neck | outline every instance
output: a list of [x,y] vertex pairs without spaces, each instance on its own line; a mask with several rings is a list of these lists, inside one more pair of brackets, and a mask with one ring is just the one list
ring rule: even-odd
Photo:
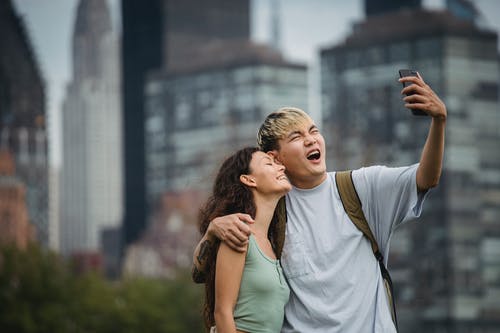
[[301,178],[297,177],[291,177],[289,176],[290,181],[294,187],[301,189],[311,189],[321,184],[325,180],[327,176],[326,172],[322,173],[324,174],[318,175],[313,175],[315,176]]
[[279,200],[282,196],[265,196],[258,194],[254,192],[254,200],[256,208],[256,214],[255,218],[254,231],[256,235],[263,236],[267,238],[268,231],[275,209]]

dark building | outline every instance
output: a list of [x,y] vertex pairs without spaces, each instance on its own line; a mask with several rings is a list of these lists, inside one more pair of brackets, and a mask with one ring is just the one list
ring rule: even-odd
[[143,1],[131,0],[122,0],[123,46],[123,85],[125,176],[125,199],[124,244],[127,245],[136,240],[145,227],[149,209],[146,198],[145,187],[145,135],[144,131],[145,107],[144,89],[146,73],[158,68],[168,73],[178,73],[206,66],[207,53],[213,54],[224,50],[228,43],[243,45],[250,37],[250,0],[218,0],[214,1],[194,0],[177,1],[173,0],[154,0],[145,5]]
[[183,1],[165,0],[164,42],[165,68],[169,71],[175,71],[191,67],[203,60],[206,56],[207,47],[213,48],[231,41],[246,41],[250,39],[250,7],[249,0],[216,0],[212,1],[198,0],[187,0]]
[[146,224],[147,211],[145,190],[144,113],[144,89],[145,75],[149,70],[161,67],[163,60],[162,54],[163,42],[163,7],[164,1],[156,0],[145,2],[138,0],[122,0],[121,6],[122,10],[122,61],[123,98],[124,172],[124,183],[125,195],[123,230],[124,234],[123,241],[125,246],[136,240],[144,229]]
[[413,9],[421,7],[421,0],[364,0],[364,4],[365,12],[366,16],[370,16],[384,14],[390,12],[399,10],[404,8]]
[[120,252],[122,239],[122,230],[118,227],[110,227],[102,229],[100,237],[100,247],[102,255],[103,265],[104,272],[107,277],[111,279],[117,279],[121,276],[120,263],[120,259],[121,257]]
[[49,242],[48,201],[48,158],[44,83],[23,20],[16,14],[11,0],[0,2],[0,147],[12,154],[16,168],[16,172],[14,176],[22,182],[26,188],[26,202],[30,222],[35,225],[38,239],[42,245],[47,246]]
[[500,152],[498,148],[500,123],[498,87],[499,83],[499,62],[496,33],[477,27],[473,22],[459,18],[448,11],[431,11],[420,9],[405,9],[368,17],[357,24],[345,41],[321,52],[322,109],[326,140],[330,144],[328,164],[336,169],[349,169],[367,165],[382,164],[394,166],[408,165],[418,162],[429,127],[429,117],[414,117],[404,106],[400,92],[402,87],[397,81],[399,69],[410,68],[418,70],[426,81],[447,105],[448,114],[443,172],[439,187],[430,194],[419,222],[409,224],[397,229],[392,241],[389,268],[393,276],[401,332],[497,332],[500,324],[500,307],[498,300],[500,289],[500,228],[498,222],[500,215]]

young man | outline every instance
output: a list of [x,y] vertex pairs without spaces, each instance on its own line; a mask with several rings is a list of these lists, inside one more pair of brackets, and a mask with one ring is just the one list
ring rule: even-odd
[[[378,263],[374,256],[369,242],[350,220],[345,212],[335,184],[335,173],[326,172],[324,139],[310,117],[301,110],[293,108],[283,108],[269,115],[259,130],[258,140],[262,150],[267,152],[286,167],[286,173],[293,187],[286,197],[287,216],[286,235],[281,260],[283,270],[291,289],[290,299],[285,309],[285,322],[281,332],[396,332]],[[405,106],[411,109],[423,109],[431,118],[429,132],[419,163],[409,167],[391,168],[379,166],[364,168],[353,171],[352,177],[365,216],[385,258],[388,254],[390,238],[395,227],[408,220],[419,216],[426,191],[437,185],[441,174],[444,146],[444,137],[447,114],[445,105],[426,83],[420,76],[403,78],[399,81],[414,83],[403,90]],[[199,281],[203,279],[204,260],[215,239],[220,239],[237,251],[241,251],[248,240],[249,229],[246,224],[253,222],[250,216],[242,214],[235,214],[214,219],[195,252],[193,278]]]

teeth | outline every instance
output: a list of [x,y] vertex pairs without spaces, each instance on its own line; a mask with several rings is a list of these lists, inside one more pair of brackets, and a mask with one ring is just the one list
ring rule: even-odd
[[315,150],[311,152],[307,155],[307,159],[308,158],[315,154],[319,154],[319,150]]

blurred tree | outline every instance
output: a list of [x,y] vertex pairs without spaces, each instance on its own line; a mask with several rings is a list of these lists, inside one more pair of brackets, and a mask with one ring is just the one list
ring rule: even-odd
[[71,303],[75,297],[71,293],[73,278],[66,266],[56,255],[42,250],[37,246],[31,245],[25,250],[20,250],[12,246],[2,247],[0,254],[0,327],[2,332],[68,332],[72,326],[68,310],[74,308]]
[[9,246],[0,248],[0,332],[5,333],[57,332],[96,333],[119,332],[128,333],[145,332],[152,333],[203,332],[201,309],[202,288],[191,282],[188,272],[180,272],[177,278],[172,280],[143,278],[128,279],[118,282],[107,281],[99,274],[91,273],[80,276],[74,274],[67,263],[55,254],[32,245],[23,251]]

